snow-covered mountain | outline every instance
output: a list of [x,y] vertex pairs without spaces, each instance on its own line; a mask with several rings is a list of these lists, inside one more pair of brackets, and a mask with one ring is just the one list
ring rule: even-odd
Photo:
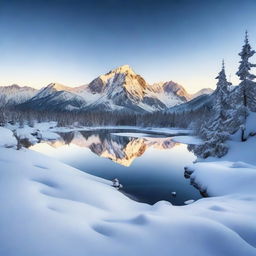
[[8,86],[0,87],[0,106],[11,106],[19,104],[24,102],[28,100],[36,94],[37,90],[33,88],[25,86],[23,87],[21,87],[15,84]]
[[56,83],[51,83],[45,87],[40,90],[36,95],[28,100],[24,103],[19,105],[20,108],[25,109],[51,110],[78,110],[84,107],[86,104],[85,98],[81,96],[77,94],[76,95],[74,88],[69,87]]
[[169,112],[175,112],[177,113],[182,112],[186,112],[199,110],[205,107],[210,108],[212,108],[213,104],[214,104],[215,94],[209,94],[211,95],[205,94],[203,94],[193,99],[188,102],[178,105],[177,105],[167,110]]
[[208,95],[213,93],[215,91],[213,89],[209,88],[204,88],[200,90],[196,93],[191,95],[191,99],[198,97],[202,95],[206,95],[204,94]]
[[[20,108],[25,109],[54,110],[72,110],[83,111],[87,110],[94,111],[114,111],[139,112],[151,112],[165,110],[188,101],[195,97],[190,94],[180,85],[172,81],[158,83],[151,85],[146,82],[141,76],[135,73],[129,65],[124,65],[94,79],[91,83],[77,87],[69,87],[56,83],[52,83],[43,88],[36,93],[34,89],[32,89],[34,93],[29,95],[25,99],[16,102]],[[196,96],[203,94],[207,91],[205,90],[201,90]]]
[[149,86],[146,82],[141,76],[136,74],[129,65],[124,65],[111,71],[105,75],[101,75],[90,83],[87,88],[91,93],[100,95],[98,99],[90,105],[90,109],[95,109],[99,110],[103,109],[112,111],[113,110],[130,110],[138,112],[145,111],[151,112],[157,110],[165,109],[166,105],[157,97],[153,97],[148,94],[149,90]]
[[157,98],[169,108],[170,107],[186,102],[191,99],[190,98],[190,94],[180,85],[172,81],[167,81],[169,82],[164,82],[156,83],[151,86],[149,85],[147,88],[147,93],[148,97],[152,97]]

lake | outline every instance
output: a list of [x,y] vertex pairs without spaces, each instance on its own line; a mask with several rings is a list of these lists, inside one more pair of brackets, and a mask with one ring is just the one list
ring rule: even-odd
[[184,166],[190,164],[196,159],[195,155],[187,150],[187,145],[174,142],[171,135],[160,134],[137,131],[133,132],[115,129],[104,129],[100,130],[59,133],[60,139],[53,141],[42,142],[30,147],[30,149],[46,154],[63,162],[69,165],[96,176],[111,180],[117,178],[123,186],[122,192],[135,200],[152,204],[165,199],[175,205],[183,205],[185,201],[193,199],[194,200],[201,198],[200,194],[184,177]]

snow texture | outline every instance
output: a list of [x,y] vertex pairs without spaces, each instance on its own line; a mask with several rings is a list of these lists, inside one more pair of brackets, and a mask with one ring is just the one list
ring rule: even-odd
[[203,143],[203,141],[199,138],[195,136],[176,136],[171,139],[175,142],[177,142],[187,144],[199,145]]
[[13,135],[12,131],[11,131],[8,129],[1,127],[0,128],[0,147],[4,147],[8,148],[15,147],[17,145],[17,141],[15,137]]
[[[0,147],[0,201],[1,205],[0,220],[0,255],[11,256],[46,256],[94,255],[98,256],[127,255],[143,255],[156,256],[161,250],[161,255],[180,255],[224,256],[228,255],[249,256],[256,255],[256,225],[255,221],[256,203],[256,191],[254,163],[239,163],[217,162],[198,163],[193,166],[195,178],[207,186],[210,192],[219,197],[205,198],[185,206],[173,206],[169,202],[161,201],[152,206],[132,201],[113,187],[111,182],[85,173],[61,163],[51,158],[26,149],[17,150]],[[1,128],[1,137],[8,141],[11,137],[11,132]],[[244,144],[244,153],[250,150],[251,144]]]

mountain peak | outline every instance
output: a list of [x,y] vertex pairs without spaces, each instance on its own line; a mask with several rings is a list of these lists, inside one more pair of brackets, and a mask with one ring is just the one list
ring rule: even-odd
[[128,65],[123,65],[121,66],[116,68],[110,71],[110,73],[128,73],[135,74],[135,73],[132,68]]
[[67,90],[70,88],[59,83],[51,83],[45,88],[51,88],[56,90],[57,91]]

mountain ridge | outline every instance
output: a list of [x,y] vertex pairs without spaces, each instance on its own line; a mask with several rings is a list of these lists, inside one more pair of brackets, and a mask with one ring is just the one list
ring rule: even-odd
[[[87,84],[75,87],[71,87],[58,83],[51,83],[39,90],[34,89],[30,87],[33,91],[24,101],[16,100],[16,105],[22,109],[56,110],[71,110],[84,111],[88,110],[95,111],[119,111],[142,112],[151,112],[164,110],[183,103],[187,102],[193,98],[193,94],[189,94],[184,87],[172,81],[150,84],[146,82],[144,78],[134,72],[134,70],[128,65],[124,65],[111,70],[107,73],[99,76]],[[198,92],[196,96],[206,93],[212,93],[207,89],[203,89]],[[24,87],[17,86],[17,90]]]

